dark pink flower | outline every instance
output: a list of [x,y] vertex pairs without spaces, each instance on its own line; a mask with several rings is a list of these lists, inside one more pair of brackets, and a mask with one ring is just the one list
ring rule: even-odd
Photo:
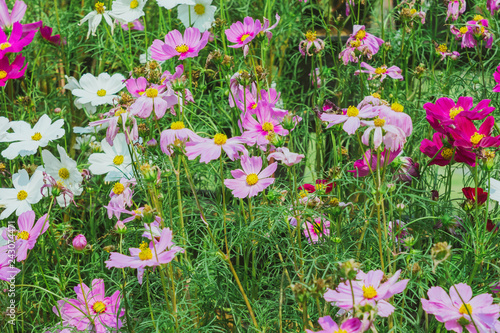
[[478,130],[472,121],[462,116],[457,116],[455,120],[455,129],[449,129],[454,139],[455,139],[454,146],[468,149],[472,149],[490,147],[496,147],[500,146],[500,135],[496,137],[491,136],[495,121],[493,116],[488,116]]
[[446,146],[444,146],[443,141],[446,137],[443,133],[434,133],[432,141],[428,139],[425,139],[421,142],[420,151],[433,160],[428,165],[434,165],[445,166],[449,164],[453,160],[460,163],[465,163],[473,167],[475,166],[475,159],[476,155],[469,151],[460,147],[453,147],[451,142]]
[[[18,228],[15,232],[16,236],[16,240],[15,244],[18,261],[24,261],[27,256],[27,251],[33,249],[40,235],[46,232],[49,226],[49,218],[47,214],[44,215],[38,219],[35,224],[35,211],[28,211],[21,214],[18,218]],[[8,240],[7,229],[5,229],[2,235],[4,239]]]
[[10,65],[9,60],[7,56],[0,58],[0,86],[5,86],[6,84],[7,80],[20,78],[24,76],[27,67],[27,63],[24,63],[25,59],[22,55],[18,55]]
[[457,20],[459,15],[464,13],[466,9],[466,1],[464,0],[450,0],[448,3],[447,14],[445,21],[446,20],[451,16],[453,21]]
[[497,84],[496,85],[493,89],[493,92],[500,92],[500,64],[499,67],[498,65],[494,74],[494,79]]
[[55,35],[51,35],[53,30],[51,27],[47,26],[42,26],[39,31],[42,37],[43,38],[51,43],[57,45],[61,45],[61,40],[63,44],[66,44],[66,41],[63,37],[63,40],[59,34]]
[[73,239],[72,244],[75,250],[80,251],[84,250],[87,245],[87,241],[84,235],[83,234],[79,234]]
[[21,24],[17,22],[13,24],[13,28],[12,32],[8,38],[5,32],[0,28],[0,57],[2,57],[8,53],[16,53],[21,52],[24,47],[31,43],[37,30],[30,31],[23,39],[22,32],[23,34],[23,29]]
[[[363,177],[368,175],[372,172],[376,172],[377,168],[377,153],[375,152],[372,153],[371,150],[367,150],[364,155],[363,158],[354,162],[354,166],[355,170],[348,170],[348,172],[354,173],[354,177]],[[380,163],[382,168],[384,165],[388,165],[400,154],[401,150],[392,151],[385,149],[381,154]]]

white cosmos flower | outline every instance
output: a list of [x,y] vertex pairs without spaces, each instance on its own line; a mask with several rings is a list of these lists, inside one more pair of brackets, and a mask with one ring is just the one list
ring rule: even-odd
[[195,4],[194,6],[186,5],[180,5],[178,8],[178,17],[184,25],[186,27],[193,27],[198,28],[201,33],[209,29],[214,21],[214,14],[216,10],[216,6],[211,6],[212,0],[194,0]]
[[94,37],[96,34],[97,28],[102,20],[103,16],[108,25],[111,27],[111,34],[113,34],[114,28],[114,24],[112,19],[108,12],[106,12],[105,7],[103,2],[99,1],[95,3],[95,10],[86,15],[80,22],[79,25],[81,25],[87,21],[89,22],[89,27],[87,35],[87,40],[89,37],[91,32]]
[[[73,149],[77,150],[81,150],[81,147],[84,146],[90,146],[96,139],[96,137],[90,134],[85,134],[81,136],[76,138],[75,143],[73,146]],[[99,143],[99,148],[100,146],[100,141]]]
[[120,97],[116,94],[125,87],[124,81],[125,77],[121,74],[115,74],[111,76],[107,73],[101,73],[97,78],[88,72],[81,77],[79,83],[81,88],[72,89],[72,94],[78,97],[77,102],[82,105],[89,103],[93,106],[97,106],[107,104],[113,104],[113,99]]
[[43,185],[43,173],[40,167],[39,167],[30,178],[26,170],[23,169],[13,175],[12,178],[13,188],[0,188],[0,205],[5,208],[0,215],[0,220],[6,219],[15,211],[17,216],[27,211],[32,210],[31,205],[39,202],[42,198],[41,189]]
[[105,181],[116,181],[124,177],[132,175],[132,161],[124,133],[118,133],[113,142],[113,146],[110,146],[108,142],[104,138],[101,142],[101,146],[103,153],[94,153],[89,156],[89,162],[90,164],[89,169],[92,173],[97,175],[106,174]]
[[2,142],[7,132],[7,131],[10,127],[10,123],[8,118],[4,117],[0,117],[0,142]]
[[35,154],[39,147],[45,147],[51,141],[61,138],[65,134],[65,130],[62,127],[64,123],[64,119],[60,119],[52,123],[51,119],[47,115],[43,115],[34,126],[32,129],[28,122],[20,121],[14,121],[10,123],[13,133],[7,133],[3,141],[8,142],[12,142],[6,150],[2,151],[2,156],[8,159],[13,159],[18,156],[25,156]]
[[[78,81],[78,80],[73,77],[68,77],[66,74],[66,80],[69,82],[62,88],[72,91],[75,89],[83,89]],[[78,98],[74,100],[74,105],[79,109],[85,108],[90,114],[94,114],[96,111],[96,107],[91,104],[92,103],[87,103],[83,105],[78,102]]]
[[70,158],[64,148],[59,145],[57,147],[60,157],[60,161],[48,150],[42,150],[42,156],[45,167],[45,172],[70,190],[76,195],[80,195],[82,191],[81,184],[83,178],[77,167],[76,161]]
[[196,2],[193,0],[156,0],[158,5],[161,7],[163,7],[169,10],[181,4],[182,5],[196,5]]
[[136,20],[145,15],[143,9],[146,3],[146,0],[115,0],[112,4],[112,10],[110,14],[115,18],[124,23],[132,22]]

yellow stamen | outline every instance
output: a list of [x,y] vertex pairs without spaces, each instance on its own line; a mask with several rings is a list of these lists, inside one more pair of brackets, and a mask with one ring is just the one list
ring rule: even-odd
[[472,314],[472,307],[471,305],[467,303],[468,304],[462,304],[459,309],[459,313],[463,314],[467,314],[468,315],[469,313]]
[[365,38],[366,34],[366,31],[364,30],[360,30],[356,33],[355,38],[361,40],[364,38]]
[[120,116],[121,114],[126,113],[126,112],[127,111],[122,108],[121,108],[115,112],[114,115],[116,117]]
[[443,53],[446,52],[447,52],[448,48],[447,50],[447,45],[443,44],[440,44],[438,47],[438,51]]
[[377,127],[383,127],[385,124],[385,120],[383,119],[378,118],[374,120],[374,125]]
[[331,200],[330,198],[329,204],[332,206],[339,206],[339,204],[340,202],[338,198],[332,198]]
[[103,89],[99,89],[97,92],[97,94],[100,98],[101,97],[105,96],[107,92],[105,92],[107,91]]
[[31,135],[31,139],[35,141],[40,141],[42,139],[42,135],[38,132],[36,132],[32,137]]
[[444,159],[449,160],[452,158],[454,150],[451,148],[443,148],[441,152],[441,155]]
[[308,194],[309,193],[305,190],[301,190],[299,193],[299,196],[302,198],[306,197]]
[[201,4],[196,4],[194,7],[194,11],[195,11],[197,15],[203,15],[205,12],[205,6]]
[[101,313],[105,312],[106,308],[106,306],[102,301],[98,301],[94,303],[92,307],[95,312],[97,313]]
[[359,109],[357,107],[353,106],[349,106],[347,110],[347,113],[346,113],[348,117],[357,117],[359,114]]
[[404,108],[404,106],[396,102],[391,105],[391,109],[396,112],[403,112]]
[[121,165],[124,161],[124,156],[122,155],[116,155],[113,160],[113,163],[116,165]]
[[478,21],[480,21],[484,19],[481,15],[475,15],[473,19],[473,20],[477,22]]
[[413,8],[410,10],[410,14],[413,15],[417,12],[417,10]]
[[28,193],[26,191],[22,190],[20,190],[17,195],[17,199],[20,201],[24,200],[28,197]]
[[68,179],[70,175],[70,174],[68,170],[69,169],[62,167],[64,168],[61,168],[58,172],[59,177],[63,179]]
[[133,9],[137,8],[139,6],[139,2],[137,0],[133,0],[130,4],[130,8]]
[[381,67],[375,69],[375,74],[379,75],[381,74],[385,74],[387,72],[387,68]]
[[158,90],[155,88],[147,88],[145,92],[146,96],[149,98],[156,98],[158,95]]
[[465,110],[461,107],[454,107],[450,109],[449,114],[451,120],[455,120],[453,119],[461,112]]
[[273,131],[274,129],[274,125],[272,123],[268,122],[264,122],[264,124],[262,126],[262,130],[268,132]]
[[184,129],[185,127],[182,121],[177,121],[172,123],[170,128],[173,130],[177,130]]
[[95,5],[95,9],[98,14],[103,14],[105,11],[105,7],[103,2],[97,2]]
[[459,30],[461,34],[466,34],[468,32],[468,28],[466,27],[461,27]]
[[358,39],[354,40],[356,41],[351,41],[350,44],[352,47],[359,47],[361,45],[361,41]]
[[4,50],[12,46],[9,42],[3,42],[5,43],[0,43],[0,50]]
[[257,175],[253,173],[247,175],[246,180],[247,184],[251,186],[257,184],[258,180],[259,180]]
[[317,183],[319,184],[315,184],[315,189],[318,190],[322,191],[326,190],[327,186],[326,184],[322,183]]
[[112,191],[117,195],[118,195],[122,194],[125,188],[124,185],[118,182],[114,184]]
[[175,50],[180,53],[185,53],[189,51],[189,47],[187,45],[183,44],[177,46],[176,45]]
[[377,292],[373,286],[371,286],[367,287],[363,285],[362,289],[363,291],[363,297],[367,299],[371,299],[376,297],[377,296]]
[[306,34],[306,39],[310,42],[314,42],[317,38],[317,33],[318,32],[314,31],[309,30]]
[[323,233],[323,226],[320,224],[322,223],[312,222],[313,229],[315,234],[318,235],[324,234]]
[[251,109],[256,109],[257,107],[257,103],[255,103],[251,105]]
[[370,95],[372,96],[372,97],[380,99],[381,97],[382,96],[378,93],[374,93]]
[[245,34],[241,36],[240,41],[243,42],[249,37],[250,37],[250,34]]
[[28,240],[30,235],[29,234],[27,231],[22,231],[17,233],[17,239],[19,239]]
[[214,136],[214,143],[218,145],[222,145],[226,143],[227,139],[227,136],[224,134],[219,133]]
[[145,260],[149,260],[153,258],[153,255],[151,250],[146,242],[142,242],[139,247],[141,250],[139,254],[138,255],[140,260],[144,261]]
[[3,79],[7,77],[7,72],[3,70],[0,70],[0,79]]
[[474,145],[478,145],[479,143],[485,135],[481,134],[480,134],[476,132],[470,139],[470,142]]

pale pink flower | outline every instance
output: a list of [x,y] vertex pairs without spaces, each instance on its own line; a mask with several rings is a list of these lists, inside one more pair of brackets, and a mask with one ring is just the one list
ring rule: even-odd
[[178,145],[181,143],[185,143],[188,139],[192,141],[203,141],[203,139],[190,129],[185,128],[183,121],[176,121],[171,124],[170,129],[162,131],[160,138],[160,144],[161,150],[166,154],[170,156],[173,152],[171,145]]
[[[403,76],[401,75],[402,71],[399,67],[395,66],[388,67],[385,65],[380,66],[382,67],[375,68],[364,62],[359,65],[367,69],[360,72],[369,74],[368,79],[369,80],[376,78],[380,78],[381,82],[388,76],[394,79],[403,80]],[[355,75],[359,75],[360,70],[355,71]]]
[[299,50],[303,57],[307,54],[307,55],[312,56],[312,55],[309,51],[312,46],[314,46],[315,50],[314,48],[315,53],[319,53],[320,51],[324,49],[325,45],[322,39],[317,38],[317,34],[316,31],[313,31],[309,30],[305,35],[306,39],[302,40],[299,44]]
[[158,39],[153,42],[151,49],[151,58],[158,61],[165,61],[175,56],[179,56],[179,60],[183,60],[189,58],[197,57],[200,50],[204,48],[208,42],[210,32],[206,31],[202,35],[198,28],[190,27],[184,31],[184,36],[177,30],[170,31],[165,37],[165,43]]
[[228,40],[229,41],[236,44],[227,46],[234,48],[239,48],[243,47],[244,54],[245,58],[248,53],[249,49],[248,43],[250,43],[260,32],[262,27],[261,23],[257,18],[254,22],[254,18],[246,16],[244,19],[243,23],[239,21],[232,24],[229,29],[224,30]]
[[275,17],[276,17],[276,23],[270,26],[270,23],[268,19],[266,18],[264,18],[264,22],[261,31],[263,33],[265,33],[268,38],[269,42],[270,41],[273,35],[271,31],[272,30],[277,26],[280,21],[280,16],[276,13]]
[[268,155],[267,160],[268,158],[268,162],[271,158],[273,158],[278,161],[282,161],[284,165],[291,166],[300,162],[305,156],[302,154],[292,153],[288,148],[284,147],[280,147],[274,152]]
[[241,158],[241,165],[243,169],[232,170],[231,173],[235,179],[225,179],[224,183],[228,188],[232,190],[232,194],[236,197],[241,198],[252,197],[265,190],[269,186],[274,183],[275,179],[270,177],[273,175],[277,168],[277,162],[271,164],[262,171],[262,157],[249,157],[244,154]]
[[218,159],[221,155],[221,151],[224,150],[230,159],[234,160],[239,158],[239,152],[245,153],[247,150],[243,145],[247,141],[239,137],[228,138],[224,133],[217,133],[213,139],[204,139],[201,141],[195,141],[186,143],[186,155],[189,160],[193,160],[198,156],[200,156],[200,162],[207,163],[207,165],[210,161]]
[[374,134],[373,141],[374,145],[374,149],[378,149],[383,142],[391,151],[394,151],[402,148],[402,147],[406,141],[406,136],[402,129],[396,126],[389,124],[384,118],[378,118],[373,121],[363,121],[362,124],[368,126],[363,135],[361,139],[363,143],[368,146],[370,145],[370,135],[373,130]]
[[[153,84],[144,89],[144,93],[130,106],[130,113],[144,119],[149,117],[154,109],[155,117],[157,119],[161,119],[168,108],[178,103],[178,97],[174,94],[173,90],[163,85],[157,85]],[[137,84],[141,84],[138,80]]]
[[329,122],[326,128],[329,128],[340,123],[344,123],[343,127],[344,131],[350,135],[354,134],[357,130],[362,124],[361,119],[372,118],[378,115],[378,110],[371,105],[366,105],[359,109],[357,107],[351,106],[348,109],[344,110],[342,115],[334,114],[323,113],[319,116],[322,121]]

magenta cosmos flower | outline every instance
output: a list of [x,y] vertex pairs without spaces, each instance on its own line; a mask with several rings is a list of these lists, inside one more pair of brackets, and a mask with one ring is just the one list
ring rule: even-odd
[[7,81],[7,80],[20,78],[24,76],[27,66],[28,65],[24,63],[25,59],[22,55],[18,55],[12,63],[11,65],[7,56],[0,58],[0,86],[5,86]]
[[[346,310],[350,310],[356,305],[370,305],[378,310],[378,316],[387,317],[392,314],[395,308],[391,304],[385,301],[394,295],[403,292],[407,285],[409,279],[398,281],[401,271],[400,269],[391,277],[387,281],[383,283],[384,273],[380,270],[365,272],[360,271],[357,273],[356,280],[347,281],[338,285],[336,290],[328,289],[323,298],[334,305]],[[353,305],[353,298],[355,303]]]
[[454,146],[469,149],[473,149],[489,147],[496,147],[500,146],[500,135],[496,137],[491,136],[495,120],[493,116],[488,116],[478,130],[472,121],[462,116],[458,116],[455,120],[455,129],[449,129],[454,139],[455,139]]
[[270,21],[266,18],[264,16],[263,22],[264,22],[261,29],[261,32],[266,34],[266,37],[267,35],[269,43],[271,40],[273,35],[271,31],[272,30],[277,26],[280,21],[280,17],[277,13],[275,14],[276,22],[272,25],[270,25]]
[[447,15],[445,20],[447,20],[451,16],[453,21],[457,20],[459,15],[464,13],[466,9],[466,1],[464,0],[450,0],[448,4]]
[[[362,332],[362,323],[360,319],[356,318],[352,318],[345,321],[339,326],[330,316],[327,316],[318,318],[318,322],[323,330],[319,331],[316,331],[316,333],[355,333]],[[306,329],[306,333],[315,333],[315,331],[310,330]]]
[[184,31],[184,36],[177,30],[170,31],[165,37],[165,43],[158,39],[153,42],[151,49],[151,58],[158,61],[165,61],[175,56],[179,56],[179,60],[183,60],[189,58],[197,57],[200,50],[204,48],[208,42],[210,31],[205,31],[202,36],[198,28],[190,27]]
[[303,233],[310,243],[317,243],[321,238],[326,237],[330,235],[330,221],[320,218],[315,218],[312,222],[306,221],[303,225],[304,230]]
[[2,29],[0,29],[0,57],[2,57],[8,53],[16,53],[21,52],[24,47],[31,43],[37,30],[30,31],[23,39],[22,37],[23,29],[21,24],[16,22],[13,26],[13,29],[9,37],[8,37]]
[[[16,22],[20,22],[23,18],[27,9],[27,5],[23,1],[17,0],[16,1],[10,13],[5,0],[0,0],[0,30],[9,31],[13,26]],[[35,31],[42,25],[42,21],[32,23],[28,24],[22,24],[23,32],[23,36],[31,31]]]
[[244,56],[248,55],[249,48],[248,44],[260,33],[262,27],[261,22],[257,19],[255,20],[251,17],[245,17],[243,23],[239,21],[232,24],[229,29],[224,30],[228,40],[229,41],[236,44],[232,45],[229,45],[229,47],[236,48],[244,47]]
[[350,135],[354,134],[361,125],[361,119],[372,118],[378,116],[378,112],[377,109],[370,105],[366,105],[359,109],[354,106],[350,106],[345,110],[344,110],[342,115],[324,113],[319,116],[322,121],[329,122],[326,128],[329,128],[340,123],[344,123],[343,130]]
[[168,228],[163,228],[159,241],[150,242],[149,245],[145,242],[141,243],[139,248],[129,248],[131,256],[129,256],[115,252],[111,252],[109,260],[105,262],[107,268],[115,267],[118,268],[123,268],[128,267],[137,269],[137,275],[139,283],[142,284],[143,276],[146,267],[153,267],[171,262],[178,252],[185,252],[182,248],[175,246],[172,240],[172,231]]
[[[16,235],[16,240],[15,244],[17,255],[17,260],[22,261],[26,259],[27,255],[27,251],[33,249],[36,243],[39,236],[46,232],[49,226],[49,218],[47,214],[44,215],[35,222],[35,211],[28,211],[21,214],[18,218],[18,229],[19,230],[15,231]],[[7,229],[5,229],[2,235],[4,239],[8,240]]]
[[[140,97],[136,99],[134,103],[130,107],[130,113],[144,119],[149,117],[154,109],[155,117],[156,119],[160,119],[164,116],[167,109],[178,103],[178,97],[175,95],[173,90],[163,85],[157,85],[153,84],[149,86],[144,86],[144,93],[139,93]],[[137,79],[136,86],[143,85],[145,81]],[[126,81],[133,80],[134,79],[130,79]]]
[[315,53],[319,53],[320,51],[324,49],[325,45],[322,39],[317,38],[317,34],[316,31],[313,31],[309,30],[305,35],[306,39],[302,40],[299,44],[299,50],[304,57],[307,53],[307,55],[312,56],[312,55],[309,51],[312,46],[316,47],[315,48]]
[[120,309],[120,304],[121,296],[118,290],[109,297],[105,297],[105,287],[102,279],[94,279],[92,282],[92,290],[86,284],[82,283],[74,287],[77,299],[67,299],[59,300],[56,306],[53,307],[53,311],[57,316],[61,316],[63,326],[69,326],[74,327],[79,331],[89,331],[99,333],[104,333],[109,332],[109,328],[118,329],[124,325],[120,319],[125,313],[125,309]]
[[496,85],[493,89],[493,92],[500,92],[500,64],[499,67],[498,65],[494,74],[494,79],[497,84]]
[[462,333],[464,325],[469,332],[476,332],[474,324],[475,323],[480,332],[492,332],[497,324],[497,320],[499,316],[500,308],[499,304],[493,304],[493,298],[489,293],[482,294],[472,297],[473,295],[471,287],[462,283],[453,285],[449,290],[449,295],[440,287],[431,287],[427,293],[429,300],[425,299],[421,299],[423,309],[429,314],[434,315],[439,322],[445,323],[445,328],[458,333]]
[[230,172],[235,179],[225,179],[224,184],[230,189],[231,189],[234,196],[242,199],[248,197],[252,197],[265,190],[269,186],[274,183],[275,179],[270,177],[273,175],[277,168],[277,161],[271,164],[262,171],[262,157],[249,157],[244,154],[241,158],[241,165],[243,170],[239,169],[233,170]]
[[268,155],[267,159],[270,160],[273,158],[278,161],[280,161],[284,164],[288,166],[292,166],[292,165],[300,163],[301,160],[305,157],[303,154],[299,154],[291,152],[288,148],[284,147],[279,147],[276,151]]
[[421,142],[420,151],[433,160],[428,165],[434,165],[445,166],[449,164],[453,160],[460,163],[465,163],[473,167],[475,166],[475,159],[476,155],[468,150],[458,147],[444,146],[443,141],[446,138],[444,134],[440,133],[434,133],[432,141],[428,139],[425,139]]
[[230,138],[228,139],[226,135],[222,133],[217,133],[213,139],[202,139],[202,141],[190,142],[186,143],[186,155],[189,160],[193,160],[198,156],[200,156],[200,162],[207,163],[207,165],[210,161],[218,159],[221,155],[221,151],[224,150],[229,158],[234,161],[234,160],[239,158],[239,151],[244,153],[248,150],[242,145],[247,141],[239,137]]
[[250,140],[265,149],[265,145],[269,143],[270,136],[275,134],[277,135],[284,136],[288,134],[288,130],[284,129],[276,117],[273,117],[273,110],[267,105],[257,107],[256,120],[251,114],[247,113],[242,122],[242,127],[246,130],[241,137]]
[[487,48],[491,48],[493,41],[493,37],[492,33],[488,31],[488,21],[481,16],[477,14],[472,21],[468,21],[467,24],[459,29],[452,25],[450,28],[451,33],[455,35],[456,40],[461,40],[461,48],[473,48],[477,46],[479,42]]
[[[376,172],[377,168],[377,153],[375,152],[372,153],[370,149],[365,152],[363,158],[354,162],[354,166],[355,170],[348,170],[348,172],[354,173],[354,177],[363,177],[368,175],[372,172]],[[384,151],[381,153],[380,166],[388,165],[400,154],[401,150],[391,151],[385,148]]]
[[42,38],[55,45],[60,45],[62,40],[62,44],[66,44],[66,40],[60,38],[62,37],[58,34],[52,35],[53,30],[51,27],[47,26],[42,26],[39,30],[40,34]]
[[391,124],[383,118],[378,118],[372,121],[363,121],[362,124],[368,126],[361,138],[362,143],[368,146],[370,145],[370,135],[373,130],[373,140],[374,148],[378,149],[383,142],[387,148],[393,151],[401,149],[406,141],[406,136],[401,128]]
[[489,10],[492,16],[494,16],[496,11],[500,9],[500,0],[487,0],[486,6],[488,10]]
[[203,139],[190,129],[187,129],[182,121],[176,121],[171,124],[170,129],[162,131],[160,138],[160,145],[161,149],[165,154],[170,155],[173,153],[172,147],[170,146],[174,145],[179,146],[181,143],[185,143],[188,139],[192,141],[203,141]]
[[[359,65],[367,69],[360,72],[369,74],[368,79],[369,80],[376,78],[380,78],[381,82],[388,76],[394,79],[403,80],[403,76],[401,75],[402,71],[399,67],[395,66],[388,67],[385,65],[380,66],[382,67],[375,68],[364,62]],[[360,70],[355,71],[355,75],[359,75]]]

